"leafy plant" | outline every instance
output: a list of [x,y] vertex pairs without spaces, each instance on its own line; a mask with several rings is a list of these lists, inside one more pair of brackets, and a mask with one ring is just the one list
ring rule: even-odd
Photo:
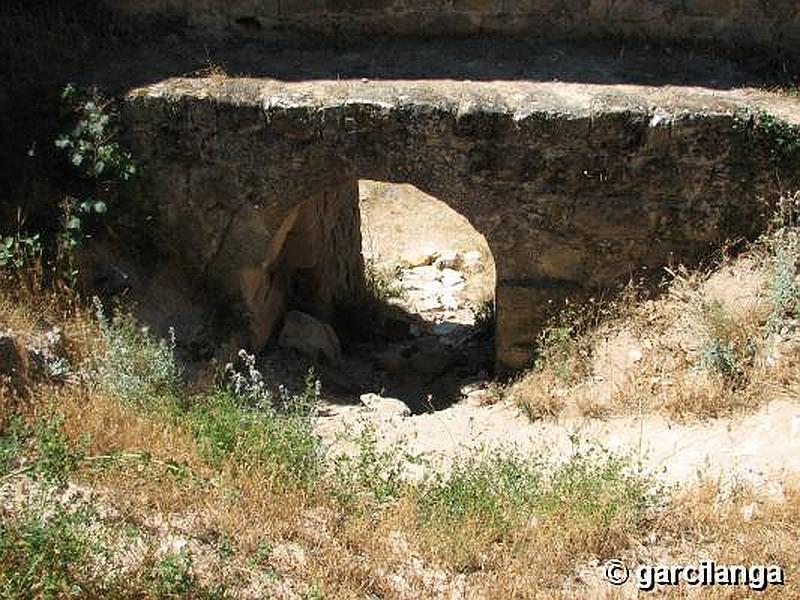
[[[76,114],[77,122],[72,130],[58,138],[55,143],[56,147],[65,151],[70,161],[86,178],[98,181],[106,189],[120,181],[127,181],[136,174],[136,167],[129,152],[123,149],[115,140],[117,131],[112,122],[111,103],[100,96],[96,89],[81,95],[73,84],[68,84],[64,89],[61,96],[66,105]],[[105,213],[105,207],[98,205],[86,206],[98,213]]]
[[398,273],[396,269],[389,269],[379,266],[374,259],[369,258],[365,260],[365,278],[366,290],[368,297],[375,301],[384,302],[396,298],[403,298],[405,293],[403,288],[398,279]]
[[303,392],[291,395],[285,388],[279,388],[277,397],[273,398],[266,388],[261,374],[255,366],[255,358],[243,352],[245,371],[241,372],[232,366],[227,367],[228,379],[226,385],[203,397],[189,408],[187,415],[189,425],[205,456],[215,464],[229,457],[234,457],[237,464],[266,470],[277,487],[282,488],[309,485],[321,475],[323,457],[321,441],[314,432],[314,418],[319,395],[319,384],[312,371],[308,374]]
[[515,523],[532,510],[539,495],[543,480],[543,467],[538,461],[520,456],[514,453],[487,453],[479,452],[457,460],[448,476],[438,475],[425,487],[419,502],[424,520],[431,524],[446,528],[458,527],[465,522],[480,523],[501,534],[509,530]]
[[800,134],[797,127],[781,119],[766,113],[761,113],[756,120],[756,128],[768,141],[770,148],[770,158],[774,166],[780,168],[792,165],[800,154]]
[[767,291],[773,308],[767,320],[766,329],[767,334],[777,332],[787,317],[797,314],[800,309],[800,286],[797,281],[798,261],[798,248],[800,244],[800,191],[790,195],[784,195],[779,200],[767,234],[763,238],[771,255]]
[[68,476],[76,467],[81,457],[81,453],[73,449],[63,432],[63,418],[56,416],[51,416],[50,418],[42,420],[35,429],[36,457],[34,473],[50,485],[65,486]]
[[41,258],[42,251],[42,247],[39,234],[27,235],[19,233],[0,238],[0,267],[19,271],[30,266]]
[[16,466],[15,464],[22,453],[26,442],[30,435],[30,430],[23,418],[17,415],[13,415],[6,422],[0,435],[0,476],[6,474]]
[[768,283],[768,292],[773,307],[767,322],[767,331],[772,332],[777,330],[786,317],[797,313],[800,306],[800,286],[797,282],[797,252],[798,244],[796,239],[782,239],[777,243],[772,261]]
[[182,371],[175,357],[175,332],[170,328],[170,339],[166,340],[156,338],[145,328],[138,325],[131,315],[117,313],[110,321],[105,315],[99,300],[95,299],[96,312],[105,347],[101,355],[97,358],[93,378],[101,387],[128,403],[151,407],[161,401],[173,400],[179,396],[181,384]]
[[493,332],[495,327],[496,313],[495,304],[493,300],[486,300],[473,306],[473,311],[476,329],[489,333]]
[[356,448],[354,453],[340,453],[330,458],[332,469],[330,473],[332,494],[341,502],[352,505],[359,499],[384,503],[398,498],[405,487],[403,479],[403,460],[414,460],[401,446],[397,445],[384,450],[379,449],[377,436],[374,425],[365,424],[354,439]]
[[[577,446],[572,455],[561,464],[553,464],[534,457],[522,456],[513,451],[491,452],[481,451],[457,460],[448,476],[440,475],[422,484],[417,502],[420,522],[437,552],[463,568],[485,562],[485,547],[506,543],[512,544],[527,536],[536,536],[543,531],[559,531],[568,545],[572,536],[590,536],[594,541],[589,546],[593,548],[619,549],[616,541],[641,530],[650,510],[659,503],[663,491],[648,477],[633,467],[630,461],[594,447]],[[587,547],[588,542],[582,542],[575,547]]]
[[599,447],[579,445],[568,461],[556,467],[537,501],[537,509],[542,516],[561,514],[575,521],[588,521],[596,525],[605,527],[613,524],[622,525],[628,529],[638,527],[647,516],[647,511],[658,504],[663,490],[633,466],[630,460],[614,455]]
[[136,167],[131,154],[116,141],[118,131],[111,102],[100,95],[96,89],[81,93],[71,83],[62,90],[62,100],[75,122],[71,130],[55,139],[55,146],[64,153],[75,175],[75,190],[61,203],[62,225],[57,240],[57,254],[60,267],[67,282],[72,288],[76,284],[78,272],[74,255],[75,251],[94,230],[99,219],[103,218],[115,202],[122,186],[133,178],[136,173]]
[[197,587],[197,579],[193,572],[193,560],[187,552],[181,551],[169,554],[164,557],[155,565],[152,575],[152,588],[158,598],[184,598],[190,595]]
[[756,353],[756,338],[758,332],[747,327],[727,311],[719,301],[715,301],[708,303],[703,303],[700,310],[703,323],[705,327],[707,340],[700,350],[700,365],[705,368],[720,375],[727,380],[734,382],[742,382],[746,379],[747,368],[752,362]]

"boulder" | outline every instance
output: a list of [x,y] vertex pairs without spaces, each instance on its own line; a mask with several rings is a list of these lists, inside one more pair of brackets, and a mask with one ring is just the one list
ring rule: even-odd
[[404,402],[398,399],[383,397],[377,394],[371,393],[360,395],[360,400],[363,405],[369,409],[379,414],[380,417],[388,418],[397,417],[407,417],[411,415],[411,410]]
[[482,257],[479,251],[474,250],[467,252],[463,255],[463,264],[468,267],[474,267],[479,265],[482,261]]
[[323,360],[333,364],[338,363],[342,357],[340,342],[334,330],[329,324],[322,322],[310,315],[299,311],[291,311],[287,314],[277,343],[281,348],[292,349],[314,360]]
[[57,382],[65,380],[70,371],[70,366],[65,356],[63,337],[60,329],[54,327],[42,334],[22,336],[10,331],[0,332],[0,377],[5,378],[17,393],[23,393],[33,383],[44,381]]
[[440,271],[434,266],[426,265],[428,266],[420,266],[405,270],[402,274],[402,278],[403,284],[409,287],[421,287],[428,283],[437,281],[440,276]]

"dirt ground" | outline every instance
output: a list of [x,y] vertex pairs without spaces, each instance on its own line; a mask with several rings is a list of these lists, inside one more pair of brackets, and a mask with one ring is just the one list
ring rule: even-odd
[[494,262],[486,240],[473,227],[467,219],[451,209],[443,202],[407,184],[391,184],[361,179],[359,186],[362,227],[362,244],[365,258],[370,258],[386,268],[393,268],[409,255],[423,253],[431,254],[451,251],[461,254],[478,251],[480,258],[476,265],[470,269],[462,295],[465,300],[478,304],[493,301],[495,278]]
[[[677,385],[664,370],[665,364],[679,362],[675,371],[690,370],[688,358],[675,358],[695,355],[702,344],[703,332],[681,295],[689,293],[681,288],[654,303],[645,303],[643,323],[634,318],[612,325],[596,337],[586,379],[572,390],[549,388],[548,393],[564,396],[564,409],[553,417],[531,421],[512,400],[499,398],[496,386],[487,376],[458,379],[456,397],[438,410],[414,410],[412,415],[364,406],[355,398],[326,406],[317,431],[331,443],[344,431],[368,425],[375,428],[381,447],[400,446],[446,469],[454,458],[478,448],[512,447],[524,453],[569,455],[575,436],[632,458],[663,479],[673,484],[692,484],[709,477],[749,483],[780,496],[784,483],[800,470],[800,405],[790,392],[778,390],[755,410],[707,420],[677,419],[640,398],[637,408],[629,403],[630,386],[641,380],[655,380],[652,373],[642,371],[653,362],[660,363],[661,391],[650,395],[657,398]],[[466,296],[471,300],[489,299],[494,283],[493,264],[485,241],[462,216],[412,186],[361,181],[362,236],[365,256],[390,270],[403,263],[404,257],[452,250],[461,253],[479,251],[482,268],[464,272]],[[706,303],[717,302],[742,323],[764,309],[764,273],[751,258],[743,258],[715,272],[692,292]],[[582,398],[591,396],[599,411],[583,411],[572,401],[576,389]],[[385,389],[373,389],[373,393],[391,396]],[[394,398],[409,403],[409,398],[393,394]],[[654,326],[663,320],[664,332]]]

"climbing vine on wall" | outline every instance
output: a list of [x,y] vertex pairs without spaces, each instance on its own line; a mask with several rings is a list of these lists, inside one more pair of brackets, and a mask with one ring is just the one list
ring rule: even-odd
[[97,228],[101,220],[115,204],[122,186],[136,175],[136,166],[131,154],[120,145],[116,139],[118,133],[112,103],[103,97],[94,89],[81,92],[72,84],[65,86],[61,96],[68,117],[72,122],[71,129],[55,140],[55,146],[63,153],[70,167],[69,190],[61,204],[62,226],[58,239],[58,258],[62,272],[68,282],[74,284],[78,275],[74,255],[75,251]]

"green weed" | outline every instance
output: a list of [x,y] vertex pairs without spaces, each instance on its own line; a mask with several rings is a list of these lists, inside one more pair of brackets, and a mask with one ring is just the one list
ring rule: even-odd
[[157,598],[187,598],[197,587],[197,580],[193,570],[193,561],[190,555],[183,551],[167,555],[157,562],[152,571],[152,589]]
[[365,261],[365,282],[367,295],[371,300],[383,303],[396,298],[403,298],[405,293],[402,286],[399,281],[397,269],[388,269],[380,267],[372,258]]
[[635,470],[629,461],[594,448],[577,449],[568,461],[554,467],[534,457],[523,457],[512,451],[473,454],[456,462],[449,476],[439,476],[424,485],[419,500],[420,513],[424,523],[445,532],[455,530],[467,524],[486,529],[498,540],[526,525],[533,518],[544,519],[555,516],[565,516],[594,527],[606,527],[614,523],[629,529],[640,526],[649,507],[654,505],[657,494],[652,481]]
[[12,415],[5,424],[0,435],[0,476],[4,475],[16,468],[25,448],[27,441],[31,434],[30,429],[22,417],[16,415]]
[[35,428],[34,435],[36,446],[36,455],[33,472],[37,476],[49,484],[62,487],[66,484],[69,474],[74,471],[82,457],[82,453],[72,447],[63,430],[63,418],[55,415],[39,422]]
[[742,383],[746,379],[747,371],[755,356],[757,348],[756,344],[758,332],[747,327],[727,311],[719,301],[712,301],[701,305],[700,309],[702,322],[706,330],[706,341],[700,350],[699,362],[702,367],[721,376],[728,381]]
[[396,499],[406,487],[402,477],[404,460],[414,460],[401,446],[394,446],[384,450],[379,449],[375,427],[370,424],[365,424],[354,439],[356,450],[353,454],[343,453],[330,457],[329,483],[333,494],[341,503],[350,506],[355,506],[359,500],[381,504]]
[[19,519],[6,519],[0,522],[0,596],[7,599],[81,597],[90,596],[97,593],[97,586],[87,571],[89,562],[99,551],[86,534],[84,529],[90,522],[91,514],[85,510],[69,511],[52,499],[43,505],[34,502]]
[[97,358],[93,378],[99,386],[127,403],[144,407],[152,407],[167,401],[174,401],[180,396],[182,371],[175,357],[175,333],[171,329],[169,341],[156,338],[145,328],[138,325],[131,315],[118,314],[110,320],[106,317],[99,300],[95,300],[97,315],[105,347],[101,355]]
[[267,470],[278,486],[307,486],[316,480],[322,472],[323,450],[321,442],[312,429],[319,391],[319,383],[310,372],[304,390],[295,396],[281,387],[277,398],[273,399],[264,386],[262,377],[254,365],[254,358],[250,357],[245,363],[246,373],[229,369],[229,384],[196,401],[187,412],[187,422],[204,455],[213,463],[220,464],[224,459],[233,458],[236,464]]
[[800,154],[800,134],[797,127],[781,119],[765,113],[761,113],[756,121],[756,128],[768,141],[770,148],[770,158],[775,168],[786,168],[794,164]]

